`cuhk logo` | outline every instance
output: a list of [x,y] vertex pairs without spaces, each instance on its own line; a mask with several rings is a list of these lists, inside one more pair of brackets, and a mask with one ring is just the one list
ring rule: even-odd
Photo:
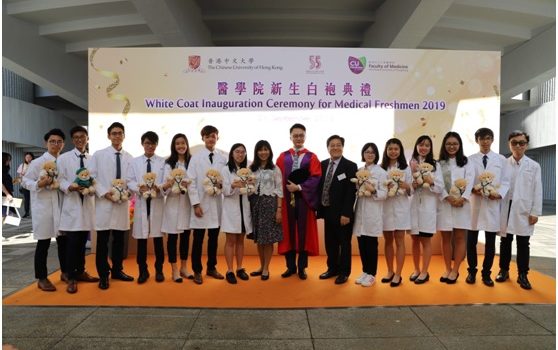
[[193,55],[195,56],[188,56],[188,64],[190,69],[195,70],[199,68],[201,61],[201,56],[197,55]]
[[355,74],[360,74],[364,69],[366,65],[366,58],[364,57],[357,58],[355,57],[349,56],[348,61],[348,65],[350,70]]

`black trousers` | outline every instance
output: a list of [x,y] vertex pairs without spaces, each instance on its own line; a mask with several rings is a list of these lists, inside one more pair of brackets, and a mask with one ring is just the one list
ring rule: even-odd
[[[287,268],[292,271],[297,271],[297,265],[299,271],[300,271],[308,267],[308,252],[303,248],[305,248],[307,224],[306,220],[307,214],[307,206],[304,201],[298,193],[295,193],[295,208],[287,204],[287,214],[290,219],[289,222],[289,232],[283,234],[289,234],[290,238],[291,246],[293,249],[285,253],[285,257]],[[298,239],[298,260],[297,257],[297,237]],[[298,232],[298,237],[296,236],[295,232]]]
[[[96,266],[99,277],[104,278],[108,277],[111,270],[114,272],[120,272],[123,268],[122,263],[123,259],[124,239],[124,231],[116,230],[106,230],[102,231],[97,231],[96,258]],[[111,233],[113,238],[112,242],[111,253],[112,269],[108,262],[108,244]]]
[[[194,235],[192,247],[192,252],[191,256],[192,260],[192,268],[195,273],[201,273],[203,269],[201,261],[202,250],[205,233],[206,229],[194,229]],[[217,260],[218,236],[220,228],[210,228],[212,229],[207,229],[208,233],[208,238],[207,253],[208,257],[207,264],[207,270],[211,271],[216,269]]]
[[[148,239],[137,239],[137,254],[136,259],[139,269],[140,273],[148,271],[147,261],[147,247]],[[162,272],[164,260],[164,252],[163,237],[156,237],[152,239],[154,243],[155,261],[155,270],[158,272]]]
[[25,212],[24,216],[26,216],[30,215],[30,191],[21,187],[20,190],[24,197],[24,206]]
[[179,234],[167,234],[167,249],[168,259],[170,263],[177,263],[177,253],[176,255],[177,247],[177,240],[180,235],[179,249],[180,259],[183,260],[188,260],[189,244],[191,230],[186,230]]
[[[51,239],[37,240],[34,258],[35,278],[39,279],[43,279],[47,278],[48,274],[47,263],[48,252],[50,245]],[[56,237],[57,244],[58,256],[60,267],[61,272],[64,273],[68,272],[66,261],[67,239],[64,235]]]
[[85,271],[85,246],[89,232],[90,231],[66,231],[65,235],[67,238],[67,243],[66,256],[68,279],[75,279]]
[[340,218],[338,213],[333,213],[331,209],[326,207],[324,210],[325,215],[324,224],[324,229],[325,245],[327,257],[327,263],[328,271],[336,272],[344,276],[349,276],[351,272],[351,250],[352,228],[352,223],[344,226],[340,226]]
[[[518,267],[518,273],[528,273],[529,269],[530,249],[530,245],[529,241],[531,236],[521,236],[517,235],[517,244],[517,256],[516,260]],[[505,237],[501,237],[500,242],[500,258],[499,265],[500,269],[505,271],[509,271],[509,269],[511,258],[512,244],[514,235],[509,233]]]
[[[491,275],[491,270],[495,254],[495,244],[496,232],[491,232],[485,231],[485,255],[481,272],[483,276]],[[477,252],[476,248],[478,241],[478,237],[479,231],[473,231],[469,230],[467,237],[467,253],[468,271],[472,273],[477,273]]]
[[362,272],[375,276],[377,272],[378,252],[378,237],[361,236],[357,238],[360,256],[362,264]]

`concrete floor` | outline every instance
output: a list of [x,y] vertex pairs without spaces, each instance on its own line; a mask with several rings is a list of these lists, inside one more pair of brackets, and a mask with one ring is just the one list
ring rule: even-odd
[[[211,309],[86,307],[42,307],[2,306],[2,343],[15,345],[18,349],[289,349],[476,349],[556,349],[556,310],[554,305],[489,305],[351,308],[281,310],[233,310]],[[19,229],[3,227],[2,262],[2,296],[8,295],[34,282],[33,265],[34,242],[29,238],[30,224],[27,219]],[[533,236],[531,267],[555,278],[555,256],[547,257],[554,252],[555,216],[541,217],[541,230]],[[50,267],[58,266],[54,241],[48,263]],[[546,249],[538,253],[537,244]]]

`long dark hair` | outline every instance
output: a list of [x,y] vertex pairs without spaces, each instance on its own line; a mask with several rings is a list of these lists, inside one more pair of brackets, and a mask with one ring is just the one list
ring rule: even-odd
[[364,145],[361,150],[361,161],[364,162],[365,162],[364,153],[368,148],[372,148],[372,149],[375,154],[375,158],[373,162],[373,164],[377,164],[379,160],[378,149],[375,143],[369,142]]
[[250,168],[253,172],[257,171],[260,167],[262,163],[262,162],[258,155],[258,151],[259,151],[265,148],[269,150],[270,154],[264,169],[274,169],[275,167],[274,163],[273,162],[273,152],[271,147],[268,141],[264,140],[259,140],[256,144],[254,148],[254,155],[253,162],[250,167]]
[[[231,148],[229,154],[227,165],[231,173],[236,172],[237,169],[233,154],[236,149],[240,147],[243,147],[246,152],[246,147],[241,143],[235,143]],[[247,157],[246,155],[244,159],[239,165],[240,168],[244,168],[247,167]]]
[[434,160],[433,151],[433,143],[431,138],[427,135],[423,135],[419,137],[418,137],[414,146],[412,155],[412,159],[415,159],[418,163],[419,159],[419,154],[417,148],[418,145],[427,140],[430,144],[430,150],[428,154],[426,156],[424,161],[429,164],[433,166],[433,169],[435,172],[436,168],[436,161]]
[[398,146],[400,150],[400,154],[397,160],[398,166],[400,170],[405,170],[407,167],[407,162],[404,154],[404,150],[402,142],[399,139],[395,138],[391,138],[386,142],[383,153],[381,167],[385,170],[387,171],[389,166],[390,160],[387,154],[387,150],[389,145],[393,144],[398,145]]
[[[23,161],[25,164],[29,164],[30,162],[35,159],[35,158],[34,154],[30,152],[26,152],[24,155]],[[26,160],[26,156],[29,155],[31,156],[31,161],[28,162]]]
[[185,167],[188,168],[191,157],[189,143],[188,139],[184,134],[180,133],[178,133],[172,138],[171,145],[171,152],[170,156],[166,159],[165,163],[169,164],[172,170],[173,169],[174,169],[179,158],[179,154],[176,150],[175,145],[176,140],[180,138],[184,138],[186,143],[187,149],[185,156]]
[[464,154],[461,136],[457,132],[449,131],[444,137],[442,143],[439,154],[439,161],[448,161],[450,158],[445,146],[446,141],[451,137],[457,139],[459,144],[459,148],[455,156],[456,163],[460,168],[466,165],[468,161],[467,157]]

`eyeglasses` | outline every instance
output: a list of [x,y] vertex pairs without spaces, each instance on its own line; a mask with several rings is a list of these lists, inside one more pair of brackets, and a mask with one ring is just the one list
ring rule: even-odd
[[374,151],[364,151],[363,153],[365,154],[374,155],[375,155]]
[[526,141],[510,141],[510,144],[513,146],[524,146],[528,144],[528,142]]
[[61,145],[65,142],[62,140],[49,140],[48,143],[52,145]]
[[113,136],[120,136],[124,135],[124,133],[120,131],[118,132],[111,132],[110,135]]

